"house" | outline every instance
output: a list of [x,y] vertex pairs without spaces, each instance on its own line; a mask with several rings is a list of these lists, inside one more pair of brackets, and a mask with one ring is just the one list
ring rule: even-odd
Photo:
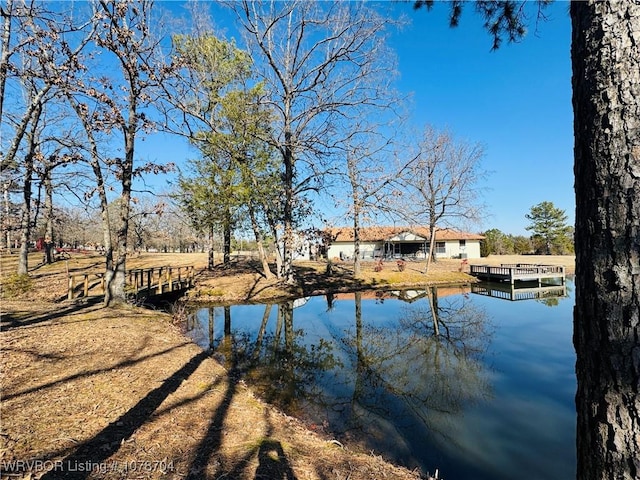
[[[429,228],[425,227],[360,227],[360,255],[362,259],[385,258],[426,258],[429,248]],[[446,228],[448,229],[436,229],[435,252],[437,258],[480,258],[480,242],[485,236]],[[339,227],[325,230],[325,246],[328,258],[351,259],[354,253],[354,230],[350,227]]]

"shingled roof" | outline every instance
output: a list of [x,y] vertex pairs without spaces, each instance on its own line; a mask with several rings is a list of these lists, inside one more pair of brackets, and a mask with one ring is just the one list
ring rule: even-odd
[[[360,227],[360,241],[367,242],[377,242],[384,241],[405,232],[410,232],[426,239],[429,238],[429,227],[391,227],[374,226],[370,227]],[[436,229],[436,241],[457,240],[481,240],[486,238],[482,235],[459,231],[452,229]],[[354,238],[353,227],[335,227],[325,230],[331,242],[353,242]]]

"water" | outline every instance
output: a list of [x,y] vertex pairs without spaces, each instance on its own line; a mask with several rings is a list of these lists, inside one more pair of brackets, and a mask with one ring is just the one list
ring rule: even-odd
[[484,295],[493,289],[479,289],[477,294],[461,288],[377,294],[372,292],[307,298],[279,305],[240,305],[199,310],[187,325],[190,336],[204,348],[213,347],[214,355],[228,367],[238,369],[264,398],[305,421],[309,427],[351,446],[373,451],[390,461],[431,473],[437,468],[444,479],[565,479],[575,477],[575,355],[572,344],[573,283],[567,282],[564,297],[547,297],[559,292],[543,292],[546,298],[512,301],[513,294],[496,291],[502,299]]

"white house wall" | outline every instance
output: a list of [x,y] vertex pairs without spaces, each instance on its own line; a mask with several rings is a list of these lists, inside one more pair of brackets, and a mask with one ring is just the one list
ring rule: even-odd
[[480,258],[480,242],[477,240],[466,240],[466,245],[461,248],[459,240],[445,241],[445,253],[438,253],[435,255],[439,258],[461,258],[461,256],[466,254],[466,258]]
[[[436,253],[437,258],[460,258],[462,254],[466,254],[468,259],[480,258],[480,242],[477,240],[466,240],[466,245],[461,249],[459,240],[445,241],[445,253]],[[335,258],[349,259],[353,258],[354,250],[354,246],[353,242],[335,242],[328,247],[327,254],[329,259],[337,259]],[[383,242],[361,242],[360,249],[361,258],[367,259],[371,259],[382,254]]]
[[[353,242],[335,242],[328,247],[327,254],[329,259],[341,258],[344,259],[349,259],[353,258],[355,248]],[[360,254],[361,258],[368,259],[374,258],[374,254],[380,256],[382,253],[381,247],[382,243],[374,242],[360,242]]]

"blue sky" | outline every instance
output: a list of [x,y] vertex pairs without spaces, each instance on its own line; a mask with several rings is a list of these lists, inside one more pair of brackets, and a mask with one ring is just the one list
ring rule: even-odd
[[517,44],[504,43],[498,51],[490,51],[491,39],[482,27],[482,21],[468,4],[457,29],[448,28],[448,4],[436,3],[432,11],[409,12],[413,24],[390,42],[399,56],[400,89],[414,92],[414,117],[417,124],[431,123],[439,127],[448,127],[460,138],[484,144],[486,155],[483,164],[490,174],[484,199],[491,213],[483,228],[497,228],[506,233],[529,235],[525,228],[530,223],[525,217],[532,206],[546,200],[566,211],[570,225],[574,220],[572,107],[571,103],[570,22],[567,2],[555,2],[546,11],[547,21],[531,27],[525,39]]
[[[419,130],[426,124],[448,129],[459,139],[485,145],[483,168],[491,173],[485,183],[487,189],[482,200],[488,207],[487,218],[476,231],[497,228],[506,233],[530,236],[525,227],[530,223],[525,217],[532,206],[547,200],[566,212],[569,225],[574,222],[572,106],[571,102],[570,27],[567,2],[560,1],[552,4],[546,11],[548,21],[531,25],[525,40],[516,44],[504,44],[498,51],[491,51],[491,39],[484,29],[470,2],[466,5],[459,27],[453,29],[448,26],[449,6],[437,1],[432,11],[413,11],[411,3],[386,4],[396,12],[405,14],[411,23],[401,31],[392,33],[389,43],[398,56],[400,76],[397,86],[404,93],[413,92],[411,123]],[[168,162],[195,155],[175,143],[168,149],[164,142],[150,139],[139,144],[139,152],[144,158]]]

